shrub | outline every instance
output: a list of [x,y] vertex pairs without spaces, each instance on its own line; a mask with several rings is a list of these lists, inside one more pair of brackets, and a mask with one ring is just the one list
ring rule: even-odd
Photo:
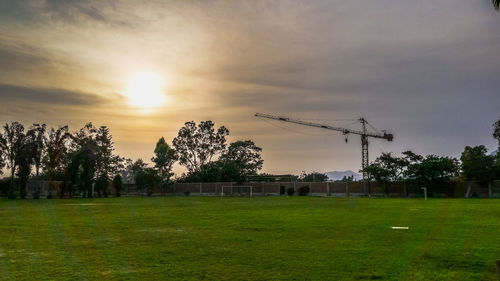
[[295,193],[295,189],[293,187],[289,187],[286,191],[288,196],[293,196]]
[[309,186],[304,186],[300,187],[298,192],[299,196],[305,196],[309,194],[310,190]]

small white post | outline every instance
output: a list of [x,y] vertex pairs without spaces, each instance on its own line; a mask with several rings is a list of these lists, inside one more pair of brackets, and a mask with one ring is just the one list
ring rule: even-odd
[[221,186],[221,197],[224,197],[224,186]]
[[253,195],[253,187],[254,186],[250,185],[250,196],[252,199]]
[[422,187],[420,188],[424,190],[424,197],[426,201],[427,199],[427,188],[426,187]]

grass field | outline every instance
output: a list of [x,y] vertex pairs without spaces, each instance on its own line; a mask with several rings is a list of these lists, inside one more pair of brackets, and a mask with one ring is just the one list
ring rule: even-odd
[[[306,280],[499,280],[494,261],[500,258],[500,200],[463,199],[404,199],[281,197],[249,198],[181,197],[153,197],[149,198],[128,198],[53,200],[0,200],[0,280],[94,280],[98,279],[113,280],[141,279],[146,280],[174,279],[253,280],[285,279]],[[393,230],[390,226],[408,226],[410,230]]]

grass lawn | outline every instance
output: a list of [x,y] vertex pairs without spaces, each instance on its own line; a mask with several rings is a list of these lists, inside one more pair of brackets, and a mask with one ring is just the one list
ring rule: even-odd
[[[297,197],[230,198],[210,197],[171,197],[54,200],[0,200],[0,280],[94,280],[98,279],[113,280],[207,279],[218,280],[264,280],[275,279],[315,280],[499,280],[494,261],[500,258],[500,199],[429,199],[331,198]],[[393,230],[390,226],[408,226],[410,230]]]

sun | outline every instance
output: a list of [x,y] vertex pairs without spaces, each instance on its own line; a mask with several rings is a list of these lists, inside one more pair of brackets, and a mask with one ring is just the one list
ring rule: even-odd
[[164,92],[164,80],[162,80],[160,76],[153,73],[145,72],[141,72],[133,75],[129,81],[125,90],[123,94],[127,97],[130,104],[135,107],[142,108],[152,108],[160,106],[165,103],[166,99]]

